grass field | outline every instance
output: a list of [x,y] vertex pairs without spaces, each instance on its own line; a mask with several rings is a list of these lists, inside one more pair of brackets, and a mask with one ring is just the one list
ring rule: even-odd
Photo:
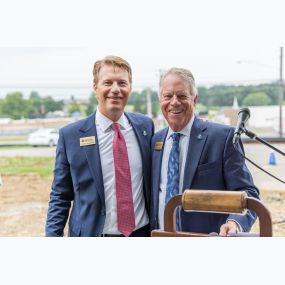
[[9,146],[1,146],[1,149],[12,149],[27,148],[31,148],[34,146],[26,145],[13,145]]
[[52,157],[0,157],[0,174],[5,175],[23,175],[32,174],[42,176],[50,176],[53,174],[54,162],[54,158]]
[[25,142],[27,140],[27,136],[0,136],[0,142]]

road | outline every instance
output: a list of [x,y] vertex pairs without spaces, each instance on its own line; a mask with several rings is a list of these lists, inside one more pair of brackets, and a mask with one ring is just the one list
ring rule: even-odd
[[[258,143],[250,143],[248,144],[244,144],[245,152],[246,157],[247,157],[253,161],[267,171],[276,176],[281,180],[285,181],[285,157],[280,154],[275,152],[274,157],[275,155],[276,165],[269,164],[270,158],[270,148],[262,144]],[[285,190],[285,184],[271,177],[267,174],[257,168],[253,165],[247,161],[247,164],[253,176],[256,186],[261,189],[268,190]],[[272,145],[283,152],[285,152],[285,143],[272,144]]]
[[[245,153],[248,158],[252,160],[264,169],[276,176],[282,180],[285,180],[285,157],[277,153],[275,155],[276,165],[269,165],[270,151],[271,149],[260,143],[244,143]],[[46,157],[55,156],[56,147],[45,147],[23,148],[3,149],[2,150],[0,146],[0,157],[5,156],[13,157],[14,156],[39,156]],[[285,183],[280,182],[271,177],[254,166],[248,162],[246,162],[253,176],[256,186],[261,189],[268,190],[285,190]],[[285,152],[285,143],[278,143],[272,145],[274,146],[284,152]]]

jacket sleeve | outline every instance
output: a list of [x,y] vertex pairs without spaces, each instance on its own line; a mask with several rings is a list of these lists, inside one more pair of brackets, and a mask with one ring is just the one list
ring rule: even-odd
[[56,158],[55,162],[54,175],[50,197],[49,207],[48,210],[46,224],[46,236],[63,236],[66,223],[68,218],[69,212],[74,195],[73,192],[72,180],[70,171],[70,167],[68,161],[66,153],[66,149],[63,132],[64,131],[60,130],[58,143],[56,151]]
[[[251,175],[245,163],[245,159],[234,147],[232,142],[233,136],[233,129],[231,128],[228,134],[224,151],[224,163],[223,168],[226,186],[228,190],[245,191],[249,197],[253,197],[259,199],[259,190],[255,186]],[[256,214],[252,211],[247,210],[246,215],[236,214],[230,214],[227,220],[234,220],[238,222],[242,228],[243,231],[250,231],[250,230],[256,219]],[[241,141],[239,141],[238,148],[240,152],[244,153],[243,145]]]

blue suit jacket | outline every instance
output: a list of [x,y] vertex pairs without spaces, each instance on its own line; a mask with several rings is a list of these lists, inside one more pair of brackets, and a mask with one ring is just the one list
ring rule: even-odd
[[[227,126],[204,121],[200,119],[195,118],[191,131],[183,182],[183,189],[224,190],[246,191],[248,195],[257,198],[259,197],[259,191],[254,185],[251,175],[245,164],[244,158],[234,149],[232,141],[234,129]],[[182,209],[181,214],[182,231],[198,232],[202,233],[219,232],[221,225],[229,218],[236,220],[242,227],[244,231],[249,231],[256,218],[255,214],[248,210],[246,215],[234,215],[193,212],[184,212]],[[167,167],[167,165],[161,166],[162,160],[163,150],[154,150],[154,146],[156,142],[160,141],[164,142],[168,131],[168,127],[155,134],[152,140],[152,183],[151,206],[151,229],[158,229],[158,209],[160,185],[161,167]],[[239,148],[243,151],[243,147],[240,142]]]
[[[95,123],[95,113],[87,118],[66,126],[60,130],[55,163],[54,176],[46,224],[46,236],[61,236],[69,216],[69,235],[72,236],[101,236],[106,218],[104,188],[99,149],[99,145]],[[149,214],[151,154],[150,146],[154,128],[152,120],[144,115],[132,113],[125,113],[134,130],[140,148],[142,160],[144,181],[143,192],[148,213]],[[80,138],[86,137],[95,136],[96,140],[96,145],[80,146]],[[70,218],[69,213],[72,200],[73,202]]]

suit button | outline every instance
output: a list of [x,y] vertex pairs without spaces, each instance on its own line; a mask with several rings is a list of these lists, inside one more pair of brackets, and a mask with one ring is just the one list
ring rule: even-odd
[[104,216],[106,215],[106,213],[105,209],[102,209],[101,211],[101,215]]

